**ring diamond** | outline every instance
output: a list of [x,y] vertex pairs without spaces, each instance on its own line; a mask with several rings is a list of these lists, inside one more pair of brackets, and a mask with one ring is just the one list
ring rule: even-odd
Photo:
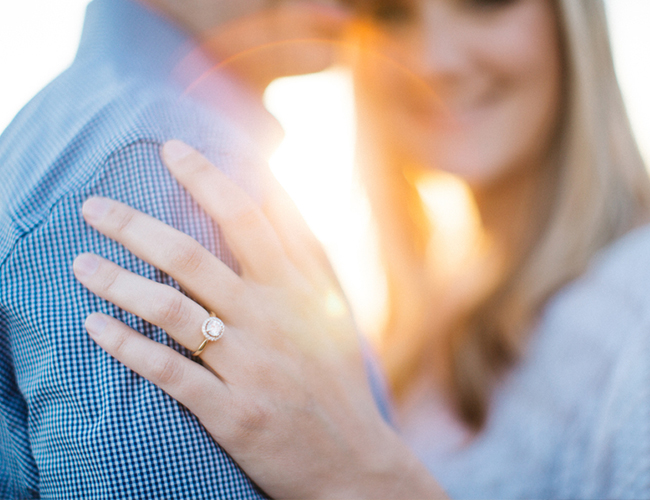
[[209,341],[215,341],[220,339],[223,335],[225,328],[225,326],[221,319],[215,316],[211,316],[205,320],[202,325],[202,332],[205,338]]

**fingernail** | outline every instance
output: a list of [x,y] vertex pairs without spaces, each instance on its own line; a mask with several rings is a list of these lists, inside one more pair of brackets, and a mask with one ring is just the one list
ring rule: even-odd
[[108,211],[110,207],[111,203],[108,199],[99,197],[94,197],[89,199],[83,204],[82,211],[83,214],[86,219],[92,221],[99,221],[105,216]]
[[177,162],[183,159],[191,154],[194,150],[189,146],[183,142],[178,140],[170,140],[164,144],[163,149],[163,154],[166,160],[171,163]]
[[87,317],[85,323],[85,327],[90,335],[93,337],[97,337],[101,335],[107,325],[107,321],[103,317],[101,314],[94,313]]
[[88,277],[92,275],[97,269],[99,265],[99,259],[95,255],[91,254],[82,254],[75,259],[73,263],[73,269],[75,273],[78,277]]

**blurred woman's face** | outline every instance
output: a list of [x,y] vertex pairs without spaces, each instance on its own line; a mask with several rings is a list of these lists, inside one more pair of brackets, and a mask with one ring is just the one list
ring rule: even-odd
[[366,92],[380,112],[383,130],[390,134],[390,142],[397,145],[398,153],[418,162],[459,175],[475,185],[486,185],[517,169],[539,164],[548,149],[557,125],[562,89],[562,61],[556,14],[552,0],[373,0],[369,11],[379,28],[373,37],[373,50],[380,57],[373,57],[363,72],[361,92]]

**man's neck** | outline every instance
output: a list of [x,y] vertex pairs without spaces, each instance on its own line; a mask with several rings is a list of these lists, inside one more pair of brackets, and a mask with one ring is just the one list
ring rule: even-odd
[[219,26],[224,26],[236,19],[250,14],[268,5],[270,0],[238,0],[234,1],[216,0],[135,0],[140,1],[159,11],[197,38],[201,38]]

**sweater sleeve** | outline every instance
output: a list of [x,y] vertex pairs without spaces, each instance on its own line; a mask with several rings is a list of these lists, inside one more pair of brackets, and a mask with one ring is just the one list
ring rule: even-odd
[[[584,466],[585,473],[581,498],[602,498],[635,499],[650,498],[650,320],[639,323],[638,329],[627,338],[612,369],[608,383],[603,389],[603,398],[594,422],[594,426]],[[619,333],[614,330],[611,335]]]

